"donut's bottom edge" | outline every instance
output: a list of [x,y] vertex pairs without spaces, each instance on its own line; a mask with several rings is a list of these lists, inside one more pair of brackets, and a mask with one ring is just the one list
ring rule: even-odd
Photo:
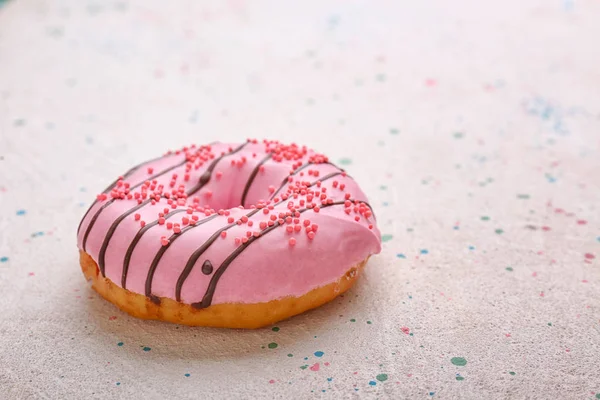
[[148,297],[122,288],[114,283],[109,279],[100,275],[98,265],[89,254],[80,249],[80,263],[83,273],[87,280],[92,282],[92,288],[104,298],[115,305],[121,310],[137,318],[156,320],[191,326],[255,329],[267,326],[325,304],[352,287],[368,261],[368,257],[349,269],[341,278],[334,282],[314,289],[304,295],[297,297],[292,296],[261,303],[231,303],[215,304],[203,309],[197,309],[189,304],[181,303],[169,298],[161,297],[160,304],[153,303]]

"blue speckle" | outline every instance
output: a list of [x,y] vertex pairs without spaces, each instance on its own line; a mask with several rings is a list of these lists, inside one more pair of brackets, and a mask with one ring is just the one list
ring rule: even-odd
[[308,360],[308,357],[305,357],[304,360]]
[[598,238],[597,236],[597,241],[600,242],[600,235]]
[[79,191],[81,192],[85,192],[88,190],[84,187],[80,187]]
[[333,378],[331,377],[326,379],[328,380],[327,381],[331,382]]
[[382,205],[386,207],[390,204],[387,202],[383,202]]
[[453,229],[455,230],[459,230],[459,226],[454,226]]
[[26,214],[26,210],[22,209],[16,211],[16,215],[17,215],[21,216]]
[[429,253],[427,249],[424,249],[420,250],[420,253],[424,255]]
[[119,386],[120,386],[121,383],[120,382],[116,382],[116,385]]
[[404,254],[400,253],[399,253],[396,255],[398,259],[399,258],[405,259],[406,257]]
[[467,247],[470,249],[468,250],[474,250],[475,248],[475,247],[471,245],[472,246]]
[[409,295],[408,298],[411,299],[413,298],[412,295]]
[[430,397],[431,396],[434,396],[435,392],[429,392]]
[[85,141],[87,144],[92,145],[94,142],[93,138],[90,136],[86,136]]
[[322,389],[322,392],[326,392],[326,390],[324,389]]
[[313,354],[317,357],[322,357],[324,354],[324,352],[320,351],[318,351]]
[[116,344],[120,347],[124,345],[124,343],[122,342],[120,342]]
[[545,176],[549,183],[552,183],[556,182],[557,179],[551,175],[547,173],[546,172]]
[[375,381],[369,381],[369,385],[374,386],[377,384]]
[[151,350],[151,348],[149,347],[143,347],[143,351],[147,352]]
[[187,373],[183,375],[186,377],[190,377],[190,375],[191,374]]
[[0,258],[0,263],[1,261],[3,263],[8,262],[9,258],[5,256],[1,257]]
[[360,389],[356,388],[353,390],[357,391]]
[[85,206],[85,203],[81,202],[79,204],[80,208],[81,207]]

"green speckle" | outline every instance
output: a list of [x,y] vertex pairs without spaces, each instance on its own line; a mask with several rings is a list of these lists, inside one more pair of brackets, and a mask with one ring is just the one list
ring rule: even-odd
[[518,194],[517,197],[519,199],[529,199],[530,197],[530,195],[528,194]]
[[341,165],[350,165],[352,164],[352,160],[349,158],[341,158],[343,159],[339,159],[341,160],[339,161]]
[[513,268],[511,267],[506,267],[505,269],[510,272],[514,271],[513,270]]
[[501,229],[496,229],[495,232],[496,234],[500,234],[499,235],[504,233],[505,232]]
[[600,399],[600,393],[596,393],[595,397],[597,398],[595,399]]
[[390,134],[395,135],[399,134],[399,130],[396,128],[391,128],[390,130]]
[[380,190],[386,190],[389,188],[385,185],[380,185]]
[[144,348],[143,346],[143,351],[147,352],[151,350],[151,348],[146,346]]
[[513,376],[517,374],[516,373],[512,371],[510,371],[509,374]]
[[386,78],[386,75],[381,73],[377,74],[376,77],[377,81],[381,82],[385,82]]
[[412,232],[415,230],[412,228],[407,228],[407,232]]
[[459,375],[457,375],[456,378],[457,381],[463,381],[464,379],[465,378]]
[[289,357],[293,357],[293,354],[290,353],[286,355]]
[[268,344],[268,348],[273,349],[277,348],[278,346],[278,344],[274,342],[272,342]]
[[301,369],[304,370],[309,366],[307,365],[304,365],[300,366]]
[[552,323],[550,322],[546,325],[551,326],[552,326]]
[[376,377],[377,380],[381,382],[383,382],[387,380],[388,379],[388,375],[386,374],[378,374]]
[[350,318],[350,322],[356,322],[356,319],[352,318],[351,320]]
[[465,358],[461,357],[453,357],[452,359],[451,357],[451,362],[453,365],[460,366],[464,366],[467,364],[467,360]]
[[368,324],[372,324],[373,323],[369,320],[365,322]]
[[490,219],[490,217],[488,216],[482,216],[481,219],[483,221],[489,221]]
[[453,135],[455,139],[460,139],[464,137],[464,133],[460,132],[455,132]]
[[272,328],[272,331],[277,332],[281,329],[280,328],[276,326]]
[[393,236],[394,235],[389,234],[386,234],[382,235],[382,240],[383,242],[387,242],[391,240],[392,240]]
[[124,343],[122,342],[118,342],[117,345],[118,346],[120,347],[124,345]]
[[24,120],[26,119],[17,119],[15,120],[14,121],[14,126],[24,126],[26,121]]
[[190,373],[185,373],[184,376],[186,377],[190,377]]

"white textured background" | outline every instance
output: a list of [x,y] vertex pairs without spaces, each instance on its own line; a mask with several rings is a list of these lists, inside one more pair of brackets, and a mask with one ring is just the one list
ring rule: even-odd
[[[600,4],[597,0],[420,1],[370,2],[347,1],[257,2],[13,0],[0,7],[0,399],[169,398],[360,398],[485,399],[494,398],[599,399],[600,390]],[[97,192],[132,165],[184,144],[243,139],[268,137],[303,143],[329,155],[361,183],[377,213],[385,241],[382,254],[373,258],[356,288],[327,306],[277,325],[280,330],[236,331],[184,327],[129,318],[89,289],[79,269],[75,235],[78,221]]]

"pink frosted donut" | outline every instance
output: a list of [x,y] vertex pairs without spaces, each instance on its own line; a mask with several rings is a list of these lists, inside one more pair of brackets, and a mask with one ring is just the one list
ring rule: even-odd
[[285,145],[275,141],[250,140],[241,144],[216,143],[203,146],[190,146],[138,165],[119,178],[100,194],[84,216],[78,229],[78,245],[84,272],[98,292],[124,310],[138,317],[159,319],[183,324],[237,327],[256,327],[268,324],[320,305],[350,287],[368,256],[381,252],[381,241],[374,214],[358,184],[341,169],[329,162],[326,156],[295,144]]

